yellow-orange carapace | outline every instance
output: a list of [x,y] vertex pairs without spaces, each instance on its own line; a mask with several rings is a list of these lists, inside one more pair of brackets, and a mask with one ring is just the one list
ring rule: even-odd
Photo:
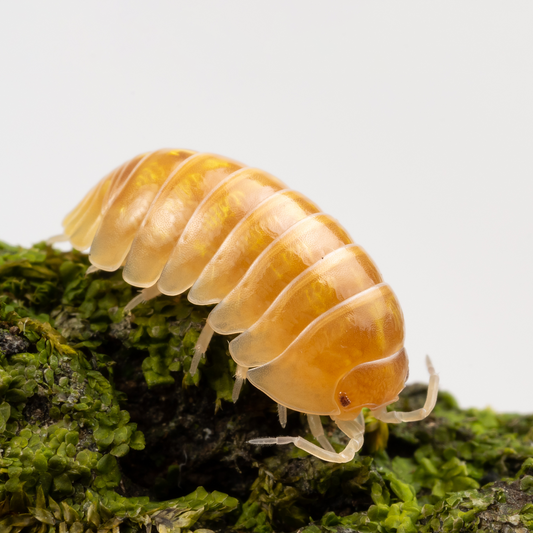
[[[165,149],[137,156],[103,178],[64,220],[64,234],[50,241],[69,240],[76,249],[90,249],[91,270],[113,271],[123,266],[124,280],[145,290],[126,307],[131,310],[138,302],[161,294],[176,295],[189,290],[188,299],[196,305],[216,304],[199,338],[191,370],[194,374],[214,332],[221,334],[241,333],[230,344],[230,353],[238,366],[234,397],[236,401],[243,379],[247,379],[278,403],[283,426],[287,407],[307,414],[312,432],[321,446],[293,437],[254,439],[253,444],[293,444],[326,461],[348,462],[362,445],[364,429],[361,408],[368,407],[378,419],[388,422],[418,420],[428,415],[435,403],[439,380],[428,360],[431,377],[426,406],[412,413],[387,412],[386,406],[396,400],[408,375],[408,361],[404,346],[404,322],[401,308],[391,288],[385,283],[372,259],[334,218],[322,212],[317,205],[270,174],[221,156],[178,149]],[[322,431],[319,415],[330,415],[351,441],[342,453],[336,453]]]

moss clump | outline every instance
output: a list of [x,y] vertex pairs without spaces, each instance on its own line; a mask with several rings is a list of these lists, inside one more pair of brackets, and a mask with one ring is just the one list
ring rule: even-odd
[[[526,530],[533,527],[533,416],[500,415],[488,410],[460,410],[449,395],[441,392],[435,413],[423,422],[388,427],[367,415],[367,436],[363,452],[347,465],[327,464],[292,447],[250,447],[245,441],[255,437],[281,434],[272,401],[252,387],[245,386],[239,403],[230,403],[234,365],[227,352],[227,338],[215,337],[197,375],[188,374],[193,348],[210,308],[193,307],[184,297],[161,297],[124,314],[123,307],[135,294],[118,273],[97,273],[86,277],[87,257],[76,252],[62,253],[42,244],[26,249],[0,244],[0,533],[140,531],[236,530],[264,533],[275,531],[374,531],[381,532]],[[397,409],[415,409],[423,403],[426,387],[412,386],[403,393]],[[310,439],[304,417],[292,411],[285,434],[303,435]],[[347,443],[344,436],[324,419],[334,448],[340,449]]]

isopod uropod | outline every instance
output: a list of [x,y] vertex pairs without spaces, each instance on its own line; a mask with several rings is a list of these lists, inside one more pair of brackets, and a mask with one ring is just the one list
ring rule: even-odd
[[[191,370],[194,374],[213,334],[241,334],[230,343],[230,354],[238,365],[233,397],[236,401],[244,378],[278,402],[281,423],[285,425],[287,408],[307,414],[311,431],[322,448],[300,437],[256,438],[251,444],[292,444],[326,461],[348,462],[362,446],[364,429],[362,407],[368,407],[377,419],[392,423],[421,420],[431,412],[437,399],[438,378],[428,358],[430,381],[425,407],[409,413],[387,412],[386,406],[395,401],[403,388],[408,370],[402,311],[395,296],[366,252],[355,243],[343,227],[308,199],[268,173],[220,156],[178,149],[165,149],[137,156],[111,172],[93,188],[63,222],[64,234],[49,241],[69,240],[78,250],[90,249],[91,270],[113,271],[123,266],[123,277],[131,285],[145,289],[126,308],[160,294],[177,295],[189,289],[188,300],[197,305],[216,304],[197,342]],[[319,416],[329,415],[350,440],[346,448],[337,454],[325,436]]]

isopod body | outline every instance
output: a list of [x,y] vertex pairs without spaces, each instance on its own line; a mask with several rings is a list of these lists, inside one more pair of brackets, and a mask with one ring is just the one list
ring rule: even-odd
[[[224,157],[187,150],[168,149],[142,154],[123,164],[101,180],[64,220],[64,234],[53,240],[69,240],[76,249],[90,249],[91,270],[113,271],[123,266],[123,277],[131,285],[145,289],[127,307],[160,294],[175,295],[188,291],[188,300],[197,305],[216,304],[198,341],[191,370],[193,374],[213,334],[241,334],[230,343],[230,354],[238,365],[234,399],[238,396],[243,379],[247,379],[279,404],[282,424],[288,408],[305,413],[320,447],[301,438],[286,437],[255,439],[252,444],[293,444],[327,461],[348,462],[363,443],[364,421],[361,413],[363,406],[371,409],[375,417],[386,422],[417,420],[427,416],[436,402],[438,378],[429,362],[430,384],[425,408],[409,413],[387,412],[386,406],[395,401],[403,387],[409,370],[404,344],[404,320],[398,301],[367,253],[354,242],[346,230],[314,203],[270,174]],[[351,441],[343,452],[336,453],[323,433],[319,415],[330,415]]]

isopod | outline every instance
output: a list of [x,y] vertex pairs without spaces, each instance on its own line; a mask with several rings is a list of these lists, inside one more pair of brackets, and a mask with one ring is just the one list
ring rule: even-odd
[[[225,335],[240,333],[228,346],[237,368],[233,398],[236,402],[242,383],[246,379],[278,403],[280,421],[285,427],[287,408],[307,414],[311,431],[320,447],[300,437],[257,438],[248,442],[258,445],[290,443],[324,460],[341,463],[351,460],[363,444],[364,424],[362,408],[368,407],[375,418],[388,423],[422,420],[432,411],[437,399],[438,377],[427,358],[430,377],[425,407],[409,413],[387,412],[387,406],[397,400],[407,378],[408,360],[404,345],[404,320],[398,300],[369,256],[334,218],[322,212],[317,205],[270,174],[218,155],[179,149],[165,149],[137,156],[104,177],[64,219],[64,234],[49,241],[69,240],[73,247],[82,251],[90,247],[90,270],[114,271],[123,266],[123,279],[144,291],[127,305],[127,310],[159,294],[175,295],[188,291],[188,300],[197,305],[215,304],[199,337],[190,370],[194,374],[214,332]],[[329,415],[350,440],[345,449],[337,454],[323,432],[320,416]]]

